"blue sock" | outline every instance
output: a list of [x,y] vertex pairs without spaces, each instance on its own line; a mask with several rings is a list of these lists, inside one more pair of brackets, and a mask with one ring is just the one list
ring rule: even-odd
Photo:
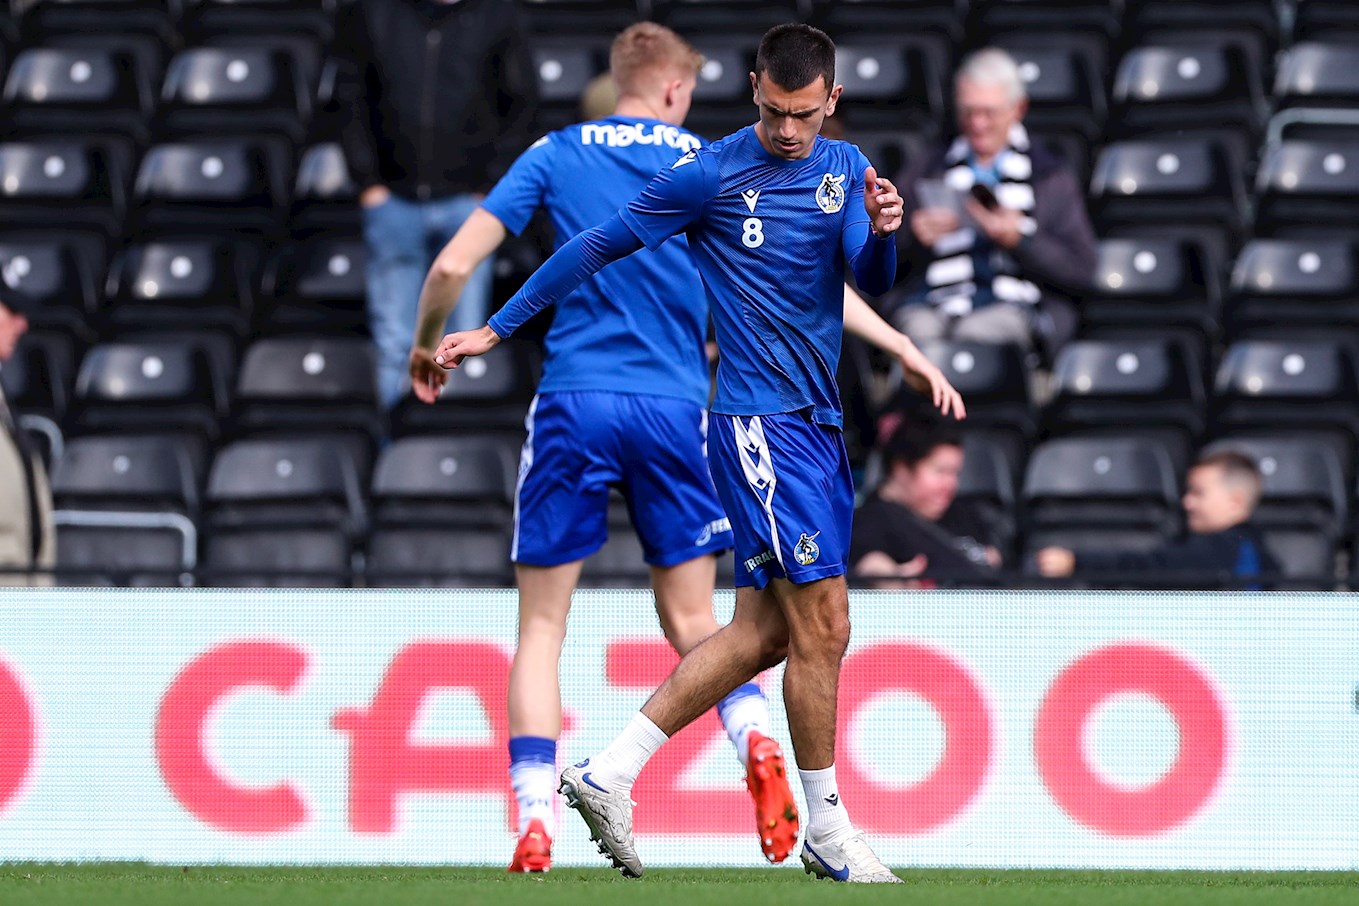
[[720,717],[742,763],[748,763],[749,735],[752,730],[766,736],[770,735],[770,720],[768,702],[761,688],[756,683],[746,683],[730,693],[719,702],[717,706]]
[[523,836],[530,822],[536,819],[542,821],[549,836],[554,832],[553,794],[556,786],[556,740],[540,737],[520,736],[509,739],[510,775],[519,808],[519,834]]

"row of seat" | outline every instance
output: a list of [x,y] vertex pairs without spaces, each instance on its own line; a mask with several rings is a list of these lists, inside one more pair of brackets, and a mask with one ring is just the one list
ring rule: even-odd
[[[365,552],[367,574],[389,584],[506,583],[518,450],[514,436],[470,433],[405,438],[388,446],[371,469],[342,445],[321,437],[245,439],[223,446],[206,471],[190,447],[174,437],[150,435],[95,435],[74,440],[52,476],[61,540],[60,569],[105,577],[150,579],[201,571],[207,575],[249,573],[261,582],[347,582],[356,553]],[[981,434],[969,435],[958,497],[980,508],[1012,567],[1021,566],[1034,551],[1049,544],[1084,549],[1150,549],[1181,531],[1180,477],[1167,449],[1151,437],[1125,434],[1054,439],[1039,444],[1016,491],[1004,455]],[[1337,554],[1354,532],[1343,471],[1334,451],[1289,434],[1223,438],[1206,449],[1240,449],[1260,462],[1265,490],[1255,520],[1288,576],[1318,580],[1334,576]],[[611,507],[609,548],[591,564],[588,576],[599,581],[646,580],[647,568],[620,499]]]

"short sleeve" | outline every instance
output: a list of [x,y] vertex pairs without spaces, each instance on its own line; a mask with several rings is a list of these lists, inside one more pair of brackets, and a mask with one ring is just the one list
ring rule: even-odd
[[496,217],[513,234],[518,235],[526,228],[537,209],[543,205],[549,188],[556,148],[552,135],[542,137],[519,156],[506,174],[495,186],[483,201],[481,207]]
[[682,232],[699,217],[707,201],[714,193],[715,178],[709,175],[708,156],[691,150],[655,176],[642,192],[620,212],[623,221],[648,248],[654,251],[670,238]]

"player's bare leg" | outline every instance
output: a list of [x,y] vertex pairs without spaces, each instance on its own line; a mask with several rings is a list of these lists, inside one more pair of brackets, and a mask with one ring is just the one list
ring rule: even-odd
[[643,871],[632,837],[631,787],[645,762],[667,738],[717,703],[720,698],[784,658],[787,642],[786,626],[776,605],[752,589],[738,589],[734,620],[691,650],[619,737],[599,755],[561,772],[561,790],[570,805],[579,811],[603,851],[626,876],[639,877]]
[[515,565],[519,596],[519,637],[510,672],[507,703],[511,756],[511,777],[519,807],[519,841],[509,869],[513,872],[542,872],[550,868],[551,837],[554,831],[553,792],[556,782],[555,745],[560,736],[562,719],[558,667],[572,595],[580,574],[581,562],[549,567]]
[[[718,712],[746,771],[746,783],[755,805],[757,834],[765,857],[774,864],[783,861],[792,851],[798,840],[799,822],[797,806],[788,781],[788,770],[781,746],[771,737],[768,702],[757,685],[747,682],[718,702]],[[651,569],[658,617],[667,638],[681,657],[718,630],[712,610],[712,597],[716,571],[716,558],[707,554],[673,567]]]
[[834,771],[838,688],[841,665],[850,637],[848,594],[843,575],[797,585],[782,579],[772,580],[765,591],[778,603],[787,623],[789,643],[784,678],[784,697],[796,756],[808,806],[808,824],[802,855],[805,871],[816,876],[841,881],[868,883],[901,883],[870,850],[862,833],[854,830],[837,789]]

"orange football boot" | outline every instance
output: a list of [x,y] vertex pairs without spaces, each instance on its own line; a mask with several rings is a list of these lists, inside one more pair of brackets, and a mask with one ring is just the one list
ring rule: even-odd
[[541,820],[535,819],[530,822],[525,834],[519,839],[511,864],[507,870],[511,873],[539,873],[549,871],[551,866],[551,840]]
[[749,752],[746,783],[755,803],[757,825],[762,851],[771,863],[781,863],[791,852],[797,843],[799,832],[799,817],[796,803],[789,785],[785,760],[779,743],[753,730],[749,735]]

